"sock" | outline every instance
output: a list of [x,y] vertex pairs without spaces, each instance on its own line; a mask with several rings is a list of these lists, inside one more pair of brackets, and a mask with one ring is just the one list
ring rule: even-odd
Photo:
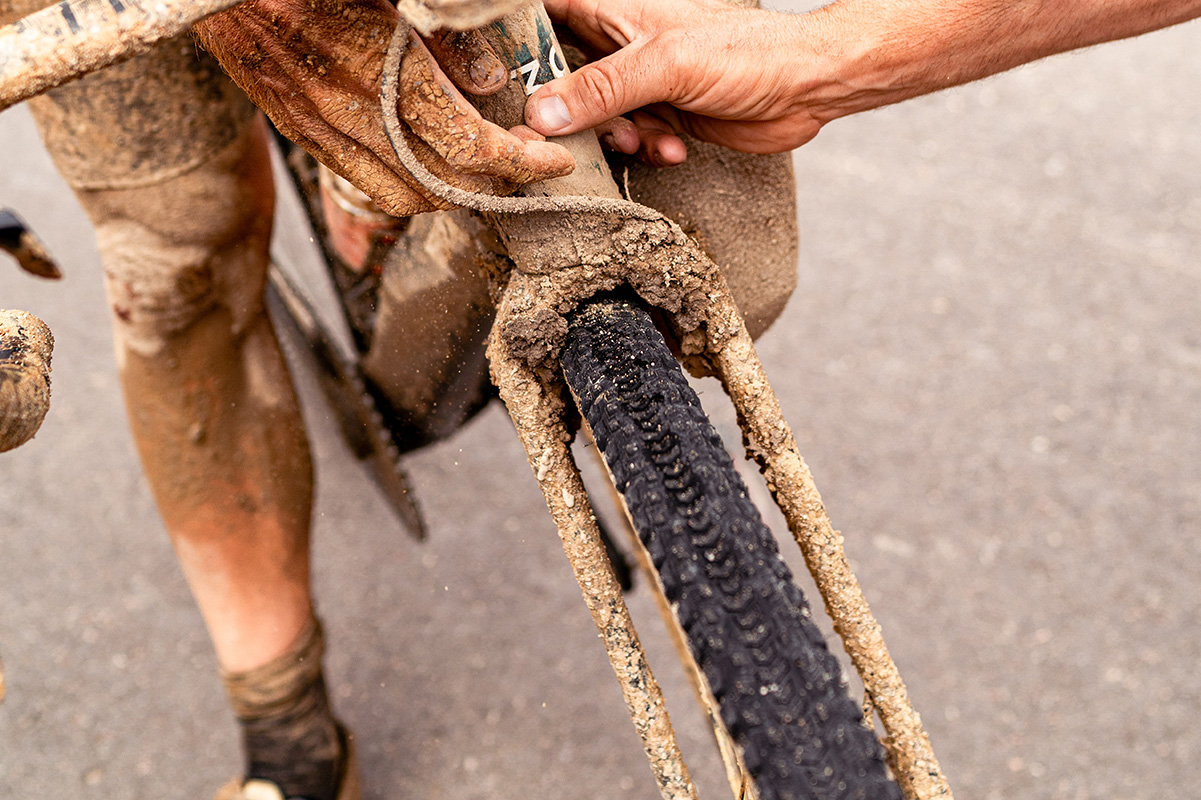
[[241,673],[222,672],[222,678],[232,707],[240,723],[246,764],[245,779],[262,779],[276,783],[287,798],[305,798],[309,800],[336,800],[344,769],[345,747],[340,728],[331,711],[321,665],[324,643],[320,622],[314,617],[302,632],[287,653],[263,666]]

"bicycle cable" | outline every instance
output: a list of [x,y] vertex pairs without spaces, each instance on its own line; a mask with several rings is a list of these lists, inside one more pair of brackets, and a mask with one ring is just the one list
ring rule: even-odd
[[412,174],[427,192],[452,205],[487,213],[506,214],[523,214],[543,212],[593,213],[614,214],[628,218],[667,223],[680,237],[685,235],[676,224],[656,210],[630,200],[580,195],[570,195],[551,197],[505,197],[466,190],[446,182],[429,171],[417,158],[405,139],[398,110],[398,81],[408,38],[414,26],[402,16],[391,39],[385,59],[380,94],[386,135],[401,165]]

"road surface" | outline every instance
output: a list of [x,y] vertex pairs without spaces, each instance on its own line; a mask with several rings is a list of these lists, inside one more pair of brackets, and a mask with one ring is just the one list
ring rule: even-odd
[[[975,85],[835,123],[796,155],[802,247],[800,285],[783,319],[760,343],[767,368],[958,796],[969,800],[1193,799],[1201,779],[1201,618],[1201,23],[1065,56]],[[500,409],[493,407],[452,439],[407,460],[432,530],[426,545],[405,538],[338,439],[328,413],[304,371],[299,375],[317,458],[316,583],[329,638],[328,672],[337,709],[359,735],[368,798],[654,798],[653,782],[517,441]],[[56,332],[53,408],[31,445],[0,457],[0,640],[9,693],[0,711],[0,798],[203,799],[239,769],[237,744],[207,641],[139,472],[119,397],[96,256],[88,225],[46,160],[24,109],[0,113],[0,204],[19,208],[64,266],[66,281],[47,285],[0,263],[0,305],[38,312]],[[721,796],[720,774],[665,644],[645,631],[663,682],[681,698],[671,706],[706,797]],[[630,597],[636,614],[654,620],[645,589]],[[715,385],[704,394],[731,431]]]

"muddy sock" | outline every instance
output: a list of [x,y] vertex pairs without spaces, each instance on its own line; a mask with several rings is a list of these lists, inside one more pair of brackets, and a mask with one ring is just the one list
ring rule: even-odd
[[263,779],[277,784],[287,798],[305,798],[309,800],[335,800],[344,769],[345,747],[339,727],[331,712],[322,671],[323,637],[320,623],[314,618],[302,632],[288,652],[264,666],[242,673],[222,673],[222,678],[232,707],[241,725],[246,766],[245,779]]

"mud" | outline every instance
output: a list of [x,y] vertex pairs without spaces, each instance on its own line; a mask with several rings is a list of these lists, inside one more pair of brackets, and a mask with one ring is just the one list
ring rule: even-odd
[[[816,580],[828,612],[883,722],[888,759],[908,799],[951,798],[951,793],[895,665],[843,551],[841,535],[832,529],[819,496],[767,380],[736,306],[715,266],[705,269],[703,260],[685,244],[647,236],[648,225],[638,224],[631,238],[613,237],[616,252],[630,254],[616,267],[603,258],[576,259],[602,262],[597,266],[569,266],[552,273],[515,273],[498,313],[499,337],[493,342],[497,353],[520,363],[542,382],[540,390],[547,399],[540,413],[513,417],[520,431],[525,425],[562,425],[554,420],[562,390],[550,364],[560,345],[559,309],[572,304],[583,291],[617,284],[623,267],[633,271],[625,280],[654,304],[673,312],[685,352],[700,358],[719,375],[738,412],[750,456],[759,463]],[[513,368],[494,365],[494,377],[506,397],[505,381],[515,381]],[[532,449],[529,460],[540,475],[545,466]],[[645,244],[654,254],[636,255]],[[553,492],[548,495],[548,505],[555,502]]]
[[478,113],[456,101],[451,94],[451,89],[435,76],[431,62],[416,49],[416,44],[411,40],[401,73],[399,98],[401,115],[410,129],[421,141],[434,143],[441,157],[458,170],[486,170],[495,178],[477,175],[472,178],[475,187],[464,185],[468,190],[493,194],[509,194],[517,186],[546,176],[531,169],[516,141],[484,134],[483,122]]
[[262,313],[261,298],[266,276],[266,256],[273,210],[273,195],[264,130],[243,129],[239,138],[206,163],[167,180],[134,188],[79,191],[77,197],[94,225],[105,268],[105,282],[114,318],[119,357],[124,350],[150,356],[162,351],[170,338],[182,334],[198,319],[218,307],[229,310],[234,335],[246,329],[254,317]]
[[[210,164],[156,187],[84,193],[80,199],[97,224],[115,322],[118,358],[133,433],[159,508],[206,618],[255,609],[246,625],[266,625],[282,605],[284,618],[307,610],[307,542],[312,478],[307,443],[290,379],[260,300],[265,277],[272,202],[265,133],[251,130],[235,148]],[[213,627],[219,658],[226,664],[245,642],[224,642]],[[162,244],[159,258],[130,258],[154,244]],[[220,201],[209,215],[193,213],[208,198]]]
[[507,349],[503,340],[496,338],[490,343],[489,352],[493,378],[512,417],[560,535],[566,553],[620,685],[628,709],[665,800],[696,800],[696,791],[680,752],[663,699],[625,605],[620,587],[609,563],[593,512],[569,448],[570,436],[563,421],[564,395],[549,383]]
[[[200,54],[187,34],[154,45],[148,52],[30,100],[29,105],[57,169],[75,190],[125,188],[154,184],[194,169],[229,147],[254,118],[255,109],[210,56]],[[46,5],[45,0],[0,0],[0,23],[9,23]]]
[[52,153],[57,169],[74,189],[109,189],[148,186],[189,172],[228,148],[250,123],[256,111],[242,93],[225,77],[215,60],[207,56],[198,57],[192,38],[184,36],[162,44],[143,57],[102,71],[29,102],[47,148]]
[[[426,190],[398,161],[383,132],[378,98],[386,46],[398,20],[396,11],[384,0],[307,0],[300,14],[294,8],[268,0],[252,0],[194,26],[200,40],[283,134],[368,195],[388,214],[405,216],[454,206]],[[437,152],[495,159],[498,172],[513,155],[505,149],[517,139],[506,133],[495,142],[464,102],[448,126],[423,132],[438,144],[438,151],[406,126],[401,134],[422,164],[445,180],[474,192],[508,191],[512,186],[492,177],[458,170]],[[408,117],[427,120],[444,117],[450,99],[440,80],[434,80],[430,57],[420,44],[411,44],[423,57],[405,59],[405,80],[410,89],[402,94]],[[461,149],[475,137],[481,150]]]
[[[828,612],[882,719],[890,762],[908,798],[947,798],[951,796],[921,724],[845,556],[839,535],[831,529],[812,481],[755,354],[750,335],[718,267],[680,227],[646,206],[605,197],[564,196],[504,198],[468,196],[416,172],[431,190],[450,201],[478,209],[493,218],[516,266],[498,309],[496,329],[489,351],[494,377],[522,438],[566,545],[576,524],[570,517],[578,475],[573,464],[553,478],[562,495],[545,485],[558,464],[570,465],[569,456],[552,451],[550,441],[566,437],[562,419],[563,388],[553,368],[566,328],[563,318],[583,297],[627,283],[649,303],[669,312],[685,356],[694,368],[715,370],[737,408],[750,454],[759,462],[816,579]],[[398,136],[391,137],[403,163],[409,164]],[[591,575],[580,578],[587,598]],[[395,37],[390,60],[399,51]],[[603,618],[596,621],[604,636]]]
[[495,315],[489,283],[479,266],[502,257],[485,246],[489,233],[483,223],[466,211],[415,217],[407,234],[390,254],[384,270],[371,346],[363,361],[364,372],[388,400],[391,408],[422,443],[450,435],[491,396],[483,345]]
[[[748,333],[739,329],[712,356],[725,389],[737,411],[749,457],[758,463],[772,494],[788,522],[844,646],[864,684],[870,703],[879,715],[886,734],[884,742],[889,764],[908,800],[951,800],[952,794],[918,715],[909,699],[908,692],[844,552],[842,535],[833,529],[820,496],[756,354]],[[717,297],[711,312],[711,325],[738,329],[738,311],[729,297]]]
[[[587,420],[581,420],[581,429],[590,443],[589,452],[593,453],[598,467],[607,478],[606,482],[612,502],[623,511],[625,524],[621,526],[629,551],[633,553],[641,568],[642,575],[649,578],[648,586],[676,652],[713,731],[723,765],[734,797],[744,800],[758,800],[758,790],[749,781],[749,774],[740,752],[721,718],[720,709],[709,685],[689,648],[685,632],[667,597],[663,583],[643,542],[635,532],[633,521],[608,464],[596,443],[595,437]],[[573,398],[578,408],[579,402],[573,393]]]
[[308,535],[312,480],[308,445],[286,367],[262,305],[273,204],[266,126],[253,123],[257,112],[208,58],[196,60],[195,46],[184,38],[31,103],[50,151],[96,228],[114,324],[116,353],[131,426],[151,488],[223,664],[234,668],[261,663],[279,653],[277,638],[296,632],[311,612],[308,590]]
[[626,161],[629,199],[659,210],[689,234],[721,270],[754,339],[759,337],[777,319],[795,288],[798,257],[795,182],[790,153],[767,156],[741,153],[686,137],[689,158],[681,165],[668,169],[652,168],[633,158]]
[[[191,24],[229,5],[236,0],[190,0],[176,4],[161,1],[147,8],[137,3],[100,3],[89,0],[73,0],[45,8],[13,25],[0,28],[0,110],[92,72],[150,51],[157,43],[185,34]],[[45,3],[31,7],[25,0],[7,1],[0,6],[3,22],[11,22]]]
[[49,328],[37,317],[24,311],[0,310],[0,452],[11,450],[29,441],[40,428],[49,408],[51,358],[54,341]]
[[[507,218],[499,221],[510,256],[520,270],[510,283],[506,297],[507,312],[501,316],[497,327],[514,354],[532,367],[549,366],[556,360],[566,331],[565,317],[585,297],[628,284],[649,304],[669,312],[682,337],[688,354],[703,353],[705,335],[698,339],[713,282],[721,280],[719,271],[690,240],[666,220],[624,219],[614,214],[559,216],[537,213],[517,219]],[[710,335],[720,337],[720,330]]]
[[[215,309],[153,357],[126,352],[121,372],[132,432],[157,505],[212,636],[220,664],[231,669],[246,669],[277,655],[276,640],[296,630],[309,612],[308,575],[308,537],[313,476],[307,441],[287,369],[265,315],[259,315],[243,334],[232,337],[229,311]],[[276,397],[262,398],[252,385],[272,387]]]

